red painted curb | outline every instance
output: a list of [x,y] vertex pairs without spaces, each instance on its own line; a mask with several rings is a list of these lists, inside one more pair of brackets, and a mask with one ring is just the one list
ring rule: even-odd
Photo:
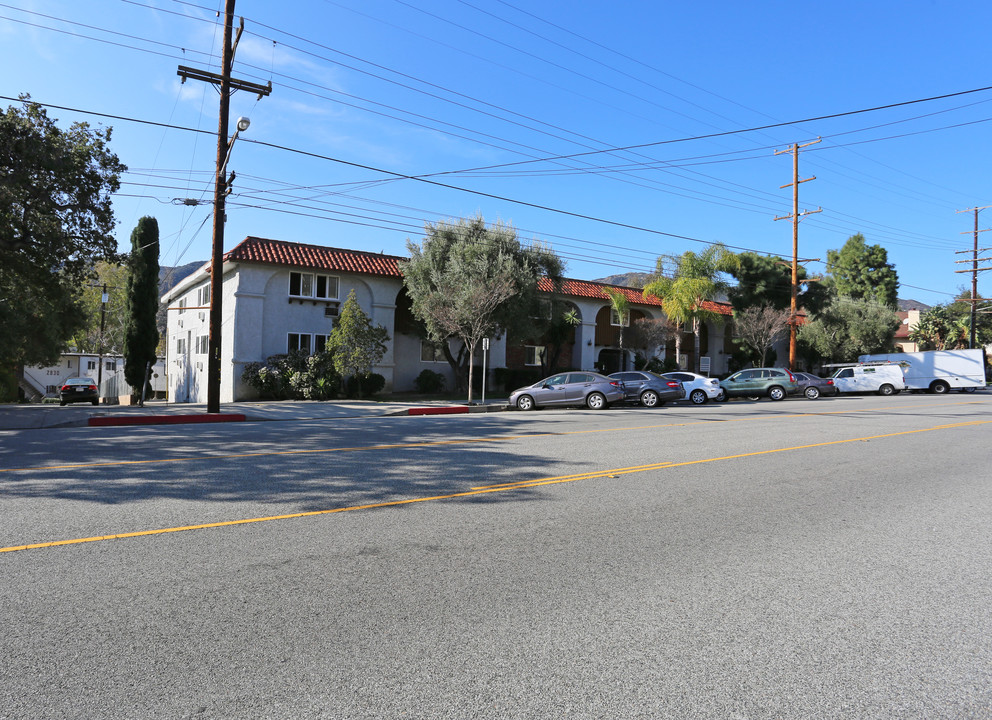
[[433,407],[413,408],[408,410],[408,414],[412,416],[426,415],[453,414],[468,413],[470,409],[466,406]]
[[116,426],[139,425],[178,424],[233,422],[246,421],[246,416],[242,414],[227,413],[229,414],[166,415],[109,416],[88,418],[88,426]]

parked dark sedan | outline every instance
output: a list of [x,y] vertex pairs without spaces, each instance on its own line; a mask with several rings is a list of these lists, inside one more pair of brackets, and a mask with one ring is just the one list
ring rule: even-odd
[[90,402],[94,405],[99,404],[99,393],[95,381],[89,378],[77,377],[68,379],[64,382],[60,389],[60,405],[64,407],[67,403],[82,402]]
[[638,402],[644,407],[654,407],[662,405],[666,402],[682,399],[686,396],[682,383],[647,371],[624,371],[612,373],[609,377],[622,382],[624,389],[624,399],[629,402]]
[[815,399],[822,395],[834,395],[840,392],[831,378],[824,378],[803,372],[793,372],[794,376],[800,392],[804,394],[807,399]]

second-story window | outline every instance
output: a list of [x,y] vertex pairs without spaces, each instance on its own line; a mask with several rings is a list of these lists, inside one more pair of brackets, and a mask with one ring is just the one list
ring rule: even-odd
[[323,299],[338,299],[338,278],[334,276],[303,272],[290,272],[289,291],[290,297]]

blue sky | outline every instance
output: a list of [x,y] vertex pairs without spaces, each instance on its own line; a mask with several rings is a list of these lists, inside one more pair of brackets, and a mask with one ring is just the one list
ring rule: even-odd
[[[407,240],[421,241],[424,223],[474,216],[512,223],[524,240],[544,240],[567,261],[569,277],[592,279],[628,271],[652,271],[657,255],[704,249],[709,242],[792,257],[792,223],[773,219],[792,212],[792,160],[775,152],[823,138],[800,153],[800,172],[800,211],[822,209],[800,223],[800,256],[813,276],[823,272],[827,249],[839,249],[854,232],[886,248],[901,282],[900,296],[932,304],[948,302],[971,278],[957,273],[972,246],[973,207],[992,205],[992,90],[969,92],[992,85],[987,53],[992,4],[983,1],[614,3],[501,0],[238,0],[236,11],[246,24],[233,69],[235,78],[274,85],[270,97],[234,94],[230,117],[250,116],[251,128],[234,145],[229,168],[238,174],[228,204],[225,250],[249,235],[403,255]],[[115,203],[122,249],[139,217],[152,214],[160,223],[164,266],[210,257],[210,205],[182,205],[183,198],[211,201],[219,98],[213,86],[177,77],[178,64],[218,71],[223,0],[0,0],[1,96],[29,93],[59,119],[113,126],[112,148],[129,168]],[[992,294],[987,273],[979,277],[979,292]],[[991,208],[980,215],[980,229],[992,226]]]

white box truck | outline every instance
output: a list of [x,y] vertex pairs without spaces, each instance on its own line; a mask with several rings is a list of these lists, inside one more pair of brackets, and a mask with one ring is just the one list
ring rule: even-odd
[[859,363],[847,365],[841,365],[832,377],[834,385],[840,393],[863,392],[874,392],[880,395],[892,395],[906,389],[902,366],[894,363]]
[[940,394],[945,393],[952,389],[971,391],[985,387],[985,364],[984,351],[980,349],[964,350],[930,351],[864,355],[858,357],[861,362],[889,362],[902,364],[907,389],[922,390]]

